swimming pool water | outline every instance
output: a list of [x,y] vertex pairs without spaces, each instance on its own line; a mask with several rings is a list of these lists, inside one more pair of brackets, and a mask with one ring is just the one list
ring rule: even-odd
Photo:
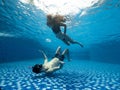
[[[77,2],[70,0],[59,0],[60,3],[56,2],[56,0],[0,0],[0,90],[120,90],[120,30],[120,0],[78,0]],[[58,46],[61,46],[62,50],[68,48],[70,51],[70,55],[72,60],[69,62],[65,61],[64,67],[60,70],[51,75],[40,74],[36,75],[31,71],[31,67],[35,64],[43,62],[43,57],[39,51],[42,50],[46,53],[49,58],[54,55],[55,51]],[[66,22],[67,28],[67,34],[72,38],[77,41],[78,41],[84,45],[84,48],[82,48],[77,45],[72,45],[68,46],[64,44],[61,40],[57,39],[50,28],[46,24],[46,15],[50,13],[59,13],[66,16],[69,20]],[[63,3],[62,8],[60,7]]]

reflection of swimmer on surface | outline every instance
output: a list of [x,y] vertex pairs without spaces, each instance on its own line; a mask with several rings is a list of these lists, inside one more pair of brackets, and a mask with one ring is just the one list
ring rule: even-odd
[[[66,36],[66,26],[67,28],[66,24],[63,23],[67,20],[63,17],[65,16],[58,15],[52,16],[54,15],[47,15],[47,24],[52,30],[56,36],[57,38],[61,39],[64,43],[68,45],[73,44],[77,44],[81,46],[82,47],[84,46],[80,43],[71,39],[67,34]],[[64,33],[62,32],[60,28],[62,25],[64,28]]]
[[46,55],[42,50],[42,53],[44,57],[44,64],[37,64],[32,67],[32,71],[37,74],[43,72],[48,73],[52,73],[56,71],[57,70],[61,69],[63,66],[64,62],[63,61],[65,57],[66,54],[68,58],[68,61],[70,61],[69,55],[69,51],[70,50],[66,49],[61,53],[63,54],[60,54],[61,47],[58,47],[55,54],[54,58],[50,61],[49,62]]

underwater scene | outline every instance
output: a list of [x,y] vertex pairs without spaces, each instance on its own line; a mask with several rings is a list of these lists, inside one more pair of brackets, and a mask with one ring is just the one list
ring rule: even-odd
[[120,90],[120,0],[0,0],[0,90]]

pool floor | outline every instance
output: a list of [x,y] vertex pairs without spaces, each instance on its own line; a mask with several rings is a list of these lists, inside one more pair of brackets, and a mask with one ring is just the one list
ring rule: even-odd
[[65,63],[64,67],[60,70],[51,75],[39,74],[38,75],[31,72],[31,66],[39,62],[38,60],[32,60],[30,61],[24,61],[18,62],[4,63],[0,64],[0,90],[120,90],[120,65],[111,64],[95,62],[91,61],[81,60],[73,60],[69,62],[65,61]]

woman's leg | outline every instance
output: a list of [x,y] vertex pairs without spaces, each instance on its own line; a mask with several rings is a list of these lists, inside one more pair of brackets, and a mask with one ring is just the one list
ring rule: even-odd
[[81,46],[82,47],[84,47],[82,44],[76,41],[70,42],[73,44],[77,44]]
[[69,37],[69,36],[65,34],[64,37],[65,37],[65,41],[66,41],[73,44],[77,44],[81,46],[82,47],[84,46],[80,43],[76,41],[75,41]]
[[65,37],[64,33],[60,32],[57,34],[56,33],[56,37],[64,42],[65,44],[70,45],[70,44],[65,38]]
[[62,40],[65,44],[70,45],[70,43],[65,39]]

